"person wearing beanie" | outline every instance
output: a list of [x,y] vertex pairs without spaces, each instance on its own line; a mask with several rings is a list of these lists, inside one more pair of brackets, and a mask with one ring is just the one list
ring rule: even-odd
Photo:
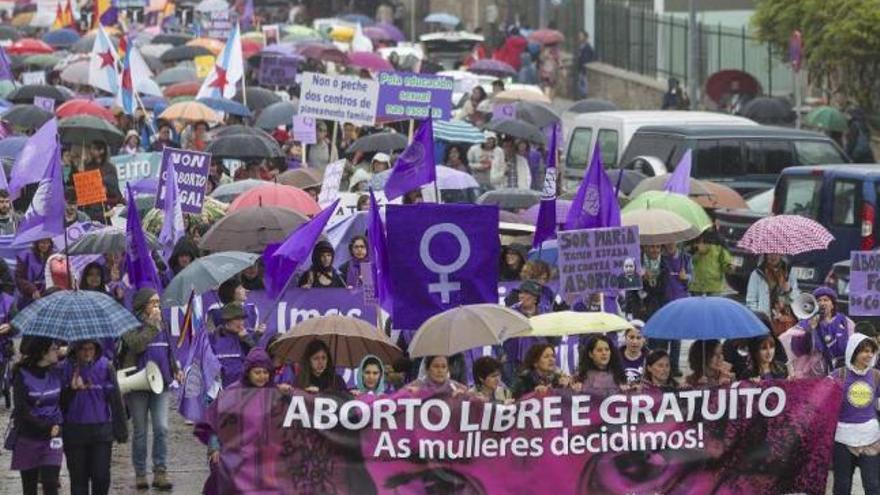
[[241,380],[244,372],[245,358],[248,353],[255,345],[253,338],[248,332],[245,326],[246,315],[243,306],[239,303],[230,303],[223,307],[222,314],[223,323],[209,338],[212,349],[222,367],[221,373],[222,385],[225,388]]
[[312,264],[308,271],[303,274],[299,280],[298,286],[302,288],[346,288],[345,283],[338,271],[334,268],[333,263],[335,252],[330,242],[323,240],[316,243],[312,253]]
[[135,154],[141,151],[140,140],[140,136],[137,131],[133,130],[129,130],[126,135],[124,142],[120,150],[120,154]]
[[825,370],[832,370],[845,365],[844,361],[848,339],[855,331],[855,323],[845,315],[837,311],[837,294],[832,288],[822,286],[815,289],[812,293],[818,304],[818,313],[811,318],[802,320],[796,326],[802,330],[804,334],[792,336],[791,347],[795,357],[810,355],[816,355],[816,361],[820,355]]
[[168,387],[175,379],[180,383],[183,377],[172,354],[172,339],[169,332],[163,326],[159,294],[153,288],[142,288],[135,293],[132,300],[133,315],[142,323],[141,327],[121,335],[122,345],[120,360],[122,369],[133,368],[138,371],[146,367],[148,362],[154,362],[161,371],[164,387],[162,393],[156,394],[151,391],[132,391],[126,394],[125,398],[133,424],[132,459],[135,471],[137,489],[147,489],[146,466],[148,417],[153,429],[152,459],[153,465],[153,487],[160,490],[171,490],[173,486],[167,475],[167,446],[169,395]]

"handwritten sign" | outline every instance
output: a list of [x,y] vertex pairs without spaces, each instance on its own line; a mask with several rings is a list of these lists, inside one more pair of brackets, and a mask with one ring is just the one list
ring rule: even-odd
[[372,126],[376,118],[379,85],[376,81],[363,79],[351,76],[329,76],[322,74],[309,72],[303,75],[299,111],[301,115],[310,116],[315,118],[340,122],[350,122],[358,126]]
[[393,119],[424,119],[428,117],[438,120],[447,120],[451,118],[452,94],[454,83],[453,78],[432,75],[391,72],[380,72],[377,78],[379,82],[378,111],[378,116]]
[[104,203],[107,199],[106,192],[100,170],[92,170],[73,174],[73,179],[78,207]]
[[564,231],[558,232],[559,256],[558,260],[561,292],[567,295],[589,295],[601,292],[606,293],[616,293],[620,290],[640,289],[643,283],[640,275],[640,252],[638,228],[634,226]]
[[293,129],[294,139],[303,144],[315,144],[317,141],[315,120],[313,117],[300,115],[293,116]]
[[205,188],[211,160],[211,154],[166,147],[163,151],[162,162],[159,179],[159,193],[156,199],[156,207],[160,208],[164,203],[166,173],[169,167],[173,166],[176,174],[180,204],[183,213],[200,214],[202,209],[205,193]]
[[851,256],[851,261],[849,291],[849,314],[855,316],[880,316],[880,253],[871,251],[852,251]]
[[346,160],[342,159],[332,163],[328,164],[324,171],[322,187],[318,199],[319,204],[322,208],[327,206],[334,202],[340,195],[340,186]]

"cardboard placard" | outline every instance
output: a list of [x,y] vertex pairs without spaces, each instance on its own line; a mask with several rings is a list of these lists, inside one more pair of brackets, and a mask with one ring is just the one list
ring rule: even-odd
[[309,145],[317,143],[316,127],[316,123],[313,117],[301,115],[297,115],[293,117],[293,131],[294,139],[300,143]]
[[77,203],[78,206],[85,206],[103,203],[107,200],[106,190],[104,186],[103,179],[100,170],[97,169],[73,174],[73,180],[75,188]]

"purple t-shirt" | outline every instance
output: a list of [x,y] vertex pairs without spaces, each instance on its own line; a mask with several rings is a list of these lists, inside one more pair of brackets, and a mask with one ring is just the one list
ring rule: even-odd
[[644,352],[641,353],[639,357],[634,360],[629,359],[626,355],[625,346],[620,348],[620,353],[621,361],[627,381],[629,384],[641,382],[645,370],[646,360],[646,356]]
[[839,422],[856,424],[869,422],[876,417],[876,409],[877,399],[880,395],[880,380],[877,376],[878,372],[872,369],[865,375],[859,375],[846,368],[845,371],[836,369],[834,376],[843,383],[843,403],[839,415]]

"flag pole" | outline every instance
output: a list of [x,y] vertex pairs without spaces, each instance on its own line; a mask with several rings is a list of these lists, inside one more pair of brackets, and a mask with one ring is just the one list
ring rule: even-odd
[[[152,135],[156,135],[157,133],[152,121],[152,119],[147,119],[146,117],[148,112],[143,103],[136,88],[132,88],[137,103],[144,113],[145,120],[150,129]],[[141,143],[143,147],[147,143]]]
[[[244,106],[247,107],[246,84],[246,75],[247,71],[245,70],[246,66],[243,59],[242,62],[242,66],[243,72],[241,77],[242,91],[242,101]],[[236,27],[236,32],[239,33],[239,38],[240,38],[240,25],[237,22]],[[239,40],[239,45],[241,41],[240,39]]]

